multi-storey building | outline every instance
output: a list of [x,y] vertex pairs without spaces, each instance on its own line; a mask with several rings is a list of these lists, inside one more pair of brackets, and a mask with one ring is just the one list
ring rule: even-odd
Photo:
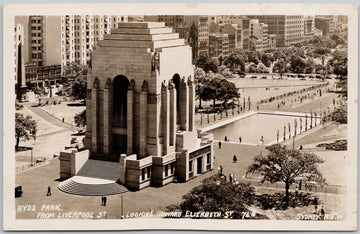
[[38,85],[37,78],[37,69],[38,67],[36,62],[29,62],[25,64],[25,73],[26,85],[29,87],[35,86],[39,87],[43,87],[43,85],[42,83]]
[[242,28],[241,35],[241,42],[242,46],[241,47],[242,49],[247,50],[250,48],[250,19],[248,18],[243,18],[241,28]]
[[221,55],[223,48],[222,42],[223,42],[222,34],[219,33],[209,34],[209,56],[212,57],[218,57]]
[[99,15],[94,16],[92,15],[67,15],[65,16],[61,16],[61,63],[62,67],[74,62],[80,65],[88,65],[91,59],[90,52],[96,44],[98,40],[102,40],[104,35],[105,34],[109,34],[112,28],[117,28],[118,22],[127,22],[128,18],[127,16],[121,16]]
[[259,19],[259,23],[264,23],[268,25],[268,34],[276,34],[276,39],[277,47],[281,47],[288,46],[295,44],[300,43],[304,41],[304,15],[257,15],[248,17],[255,19]]
[[251,36],[257,39],[256,48],[258,50],[264,50],[268,49],[268,25],[263,23],[260,23],[258,19],[251,19],[250,22],[250,36]]
[[222,56],[226,56],[229,55],[230,52],[229,47],[229,38],[228,34],[222,34],[222,49],[221,54]]
[[[22,82],[21,77],[18,77],[19,72],[21,76],[21,59],[24,59],[21,54],[24,54],[23,48],[24,46],[24,26],[21,24],[16,24],[16,25],[14,28],[14,62],[15,68],[14,66],[15,76],[15,82],[17,85],[19,80],[20,85]],[[25,82],[25,81],[26,80],[22,81]]]
[[315,22],[314,21],[314,17],[312,16],[306,16],[304,20],[304,40],[307,41],[311,40],[314,36],[314,26]]
[[323,36],[329,36],[333,34],[340,24],[338,22],[338,16],[332,15],[323,15],[319,16],[315,16],[315,27],[321,30],[322,30]]
[[276,47],[276,35],[274,34],[269,34],[268,37],[269,38],[268,43],[268,49],[275,49]]
[[28,23],[28,30],[29,34],[27,42],[28,44],[29,58],[29,62],[36,62],[38,66],[44,66],[49,65],[60,64],[60,47],[61,38],[60,21],[61,16],[29,16]]
[[235,50],[235,49],[239,47],[238,44],[241,43],[241,30],[242,29],[238,28],[238,24],[226,24],[221,27],[221,33],[226,34],[228,35],[229,43],[229,52],[231,52]]

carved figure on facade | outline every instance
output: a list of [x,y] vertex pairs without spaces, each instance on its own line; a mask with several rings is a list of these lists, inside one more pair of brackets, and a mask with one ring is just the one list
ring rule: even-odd
[[140,91],[144,92],[148,92],[148,82],[145,80],[144,79],[142,86],[142,90]]
[[129,85],[129,90],[131,91],[135,91],[135,82],[132,78]]
[[95,89],[99,89],[99,79],[96,77],[93,84],[93,88]]
[[163,92],[167,90],[166,83],[165,79],[162,83],[162,85],[161,89]]
[[181,82],[181,87],[186,87],[186,80],[184,76],[183,79],[182,77],[180,84]]
[[169,80],[168,88],[169,90],[173,90],[174,88],[174,84],[172,80]]
[[105,85],[105,89],[111,89],[111,78],[108,78]]
[[159,71],[160,63],[160,57],[159,52],[154,52],[153,54],[152,52],[151,67],[152,71],[156,71],[155,70]]
[[188,85],[190,88],[193,84],[192,79],[191,81],[191,76],[189,76],[188,79]]

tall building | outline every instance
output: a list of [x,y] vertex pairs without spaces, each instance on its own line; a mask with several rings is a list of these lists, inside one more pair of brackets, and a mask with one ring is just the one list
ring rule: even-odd
[[251,19],[250,22],[250,36],[251,36],[257,39],[256,44],[256,50],[260,50],[259,51],[268,49],[269,40],[268,35],[268,25],[264,23],[260,23],[258,19]]
[[281,47],[288,46],[295,44],[300,43],[304,41],[304,15],[257,15],[255,16],[248,16],[251,18],[259,19],[259,22],[264,23],[268,25],[268,34],[276,34],[276,39],[277,47]]
[[242,29],[238,28],[238,24],[226,24],[221,27],[221,33],[226,34],[228,35],[229,43],[229,52],[233,52],[235,49],[241,47],[237,44],[241,44],[241,30]]
[[312,16],[306,16],[304,20],[304,40],[307,41],[311,40],[314,36],[314,30],[315,24],[314,17]]
[[127,16],[93,15],[67,15],[65,16],[61,16],[61,63],[62,67],[74,62],[80,65],[88,65],[91,59],[90,52],[94,47],[99,40],[103,40],[104,34],[109,34],[112,28],[117,28],[118,23],[129,21]]
[[60,26],[60,16],[30,16],[28,29],[29,29],[28,45],[29,49],[29,62],[36,62],[38,66],[44,66],[51,65],[60,64],[61,33]]
[[18,73],[22,74],[21,69],[21,64],[19,66],[19,62],[21,63],[21,59],[25,60],[24,59],[22,56],[24,53],[24,26],[21,24],[19,23],[15,25],[14,30],[14,59],[15,83],[17,84],[19,80],[19,84],[21,85],[25,85],[26,84],[21,82],[25,82],[25,80],[21,81],[21,77],[22,76],[18,77],[19,74]]
[[[343,23],[341,23],[347,20],[347,17],[340,16],[340,17],[336,15],[321,15],[319,16],[315,16],[315,27],[322,31],[323,32],[323,36],[329,36],[333,34],[339,27],[341,28]],[[340,18],[340,23],[339,21]]]

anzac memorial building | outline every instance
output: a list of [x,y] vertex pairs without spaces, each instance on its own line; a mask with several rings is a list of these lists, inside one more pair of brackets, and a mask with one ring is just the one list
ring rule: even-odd
[[195,89],[191,47],[185,44],[184,39],[179,39],[178,33],[173,33],[171,28],[165,27],[165,23],[151,22],[139,22],[127,23],[120,23],[118,28],[112,29],[111,34],[105,35],[92,52],[91,67],[88,74],[86,106],[87,129],[84,144],[89,150],[90,159],[119,162],[119,181],[129,189],[138,190],[148,186],[162,186],[175,180],[186,181],[213,168],[213,156],[212,135],[206,135],[197,131],[194,124],[195,106]]

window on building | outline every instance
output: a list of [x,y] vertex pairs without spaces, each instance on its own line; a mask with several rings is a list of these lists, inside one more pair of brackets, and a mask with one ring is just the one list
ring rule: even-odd
[[151,167],[149,167],[151,166],[147,167],[147,179],[150,179],[151,171]]
[[175,168],[175,164],[173,161],[171,164],[170,170],[171,170],[170,172],[173,176]]
[[211,154],[209,152],[207,155],[207,164],[210,164]]
[[141,180],[144,181],[145,180],[146,170],[145,172],[146,168],[143,168],[142,171]]
[[192,172],[193,170],[193,161],[191,161],[193,160],[189,161],[189,172]]
[[168,177],[168,170],[169,172],[168,168],[169,170],[168,165],[169,167],[168,163],[166,166],[165,164],[165,177]]

